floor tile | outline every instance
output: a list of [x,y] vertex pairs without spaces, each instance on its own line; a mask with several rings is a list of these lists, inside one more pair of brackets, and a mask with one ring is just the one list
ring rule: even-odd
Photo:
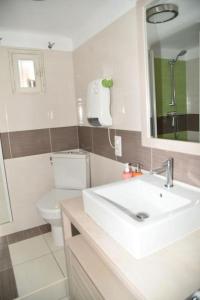
[[40,228],[39,227],[36,227],[32,228],[25,230],[14,233],[7,236],[7,240],[8,244],[16,243],[17,242],[27,239],[37,236],[41,234]]
[[54,256],[56,260],[64,275],[65,276],[67,277],[67,272],[66,263],[64,249],[59,249],[61,250],[58,250],[54,252],[53,253]]
[[43,234],[43,236],[48,246],[51,251],[56,251],[61,249],[64,247],[59,247],[55,245],[53,239],[52,234],[50,231],[49,233]]
[[[66,280],[64,279],[49,286],[45,288],[39,290],[35,292],[30,295],[24,296],[25,297],[20,297],[19,300],[52,300],[69,299],[65,297],[68,293],[68,288]],[[63,298],[64,297],[66,298]]]
[[50,252],[50,251],[41,235],[36,237],[32,238],[9,245],[10,254],[12,262],[13,265],[20,264],[33,259],[37,258]]
[[5,245],[0,248],[0,271],[3,271],[12,267],[12,266],[9,250],[7,245]]
[[17,291],[14,274],[12,268],[11,268],[4,271],[0,272],[0,300],[11,300],[17,297],[18,296]]
[[7,240],[6,236],[2,236],[4,237],[0,237],[0,249],[7,246]]
[[52,254],[48,254],[39,258],[14,266],[14,271],[18,292],[19,296],[25,295],[51,284],[62,279],[63,279],[63,275],[61,271],[56,263],[54,257],[53,259]]

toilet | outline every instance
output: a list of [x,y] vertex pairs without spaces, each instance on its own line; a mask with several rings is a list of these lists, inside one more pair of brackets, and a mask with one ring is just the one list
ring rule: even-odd
[[42,197],[37,203],[37,207],[39,212],[45,221],[51,225],[52,233],[55,245],[58,246],[62,246],[64,241],[63,240],[63,236],[61,220],[61,213],[60,204],[62,200],[78,197],[82,195],[82,190],[90,186],[90,178],[89,153],[83,150],[75,149],[75,150],[56,152],[57,153],[52,153],[51,158],[54,174],[55,188]]

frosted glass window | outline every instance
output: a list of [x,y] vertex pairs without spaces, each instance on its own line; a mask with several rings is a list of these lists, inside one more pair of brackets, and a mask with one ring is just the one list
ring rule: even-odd
[[10,57],[10,62],[12,81],[12,87],[14,93],[44,93],[44,71],[43,56],[41,51],[33,50],[13,49],[9,51]]
[[20,87],[23,88],[34,88],[36,85],[36,81],[35,70],[34,61],[30,60],[18,60],[19,77],[20,83]]

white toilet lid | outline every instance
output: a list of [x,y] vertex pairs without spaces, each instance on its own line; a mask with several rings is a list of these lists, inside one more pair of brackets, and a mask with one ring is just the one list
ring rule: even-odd
[[71,198],[81,196],[81,190],[56,189],[52,189],[50,192],[45,195],[37,202],[37,206],[39,210],[47,212],[52,212],[52,209],[54,212],[59,211],[60,211],[60,202],[66,199],[70,199]]

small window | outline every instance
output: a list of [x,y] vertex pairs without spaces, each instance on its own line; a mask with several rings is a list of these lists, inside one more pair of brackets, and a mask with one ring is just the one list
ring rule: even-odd
[[19,75],[20,87],[23,88],[32,88],[36,87],[36,77],[35,70],[34,61],[30,60],[18,60],[18,67]]
[[13,84],[13,91],[23,93],[38,93],[43,92],[44,88],[44,76],[43,59],[41,53],[38,51],[15,50],[11,50],[10,52],[11,72]]

